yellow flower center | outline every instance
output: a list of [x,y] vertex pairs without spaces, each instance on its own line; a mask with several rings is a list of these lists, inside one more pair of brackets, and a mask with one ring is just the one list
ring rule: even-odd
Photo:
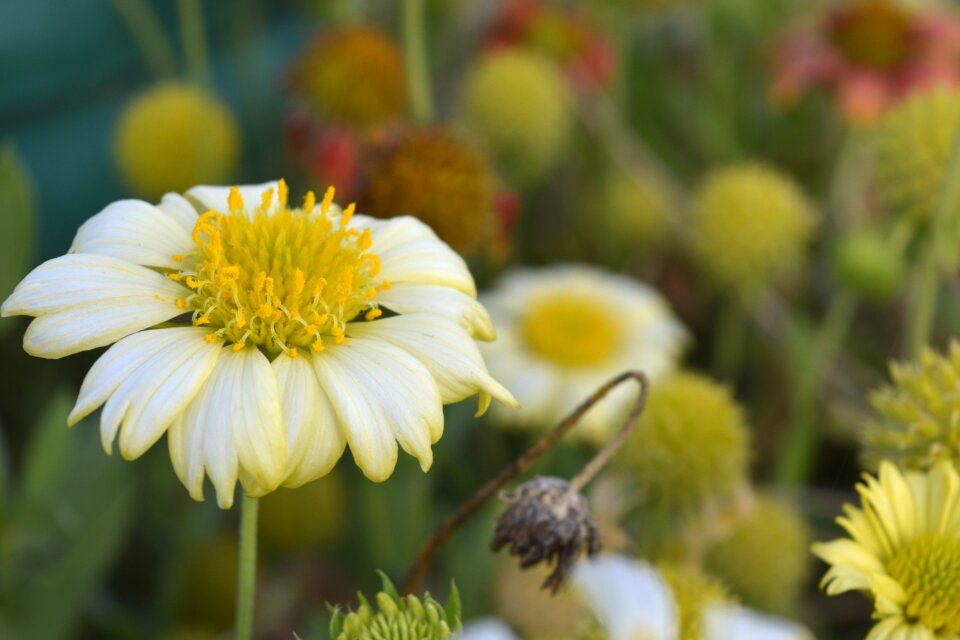
[[173,256],[185,266],[167,276],[191,290],[177,305],[192,312],[193,324],[215,329],[207,338],[211,341],[221,338],[232,344],[235,351],[251,343],[272,356],[282,352],[295,357],[298,348],[309,347],[319,353],[326,338],[342,344],[347,323],[364,311],[369,321],[382,314],[373,301],[378,289],[388,289],[389,283],[376,277],[381,266],[377,255],[368,251],[372,243],[369,229],[360,231],[350,226],[354,204],[342,211],[332,208],[333,188],[329,189],[319,206],[309,191],[301,208],[287,207],[287,186],[280,181],[276,200],[272,188],[263,193],[261,205],[253,212],[245,208],[239,190],[234,186],[228,200],[230,211],[226,214],[211,210],[199,216],[192,234],[197,247],[186,256]]
[[602,363],[613,355],[622,341],[622,325],[596,301],[579,297],[557,296],[534,302],[529,309],[522,323],[521,333],[528,347],[538,355],[563,365],[575,367]]
[[910,620],[921,624],[935,633],[950,636],[960,633],[960,540],[942,536],[922,535],[913,540],[900,549],[889,562],[887,568],[891,576],[901,584],[906,594],[905,614]]
[[883,70],[892,69],[900,65],[908,54],[910,49],[910,15],[888,0],[865,0],[859,4],[852,6],[840,15],[833,26],[833,39],[836,44],[850,60],[868,66]]

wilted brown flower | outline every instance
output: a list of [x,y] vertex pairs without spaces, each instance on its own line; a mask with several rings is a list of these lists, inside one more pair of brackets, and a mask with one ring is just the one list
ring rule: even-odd
[[548,564],[555,561],[554,568],[541,587],[556,592],[572,565],[584,552],[591,556],[600,550],[600,533],[591,516],[588,501],[565,480],[553,477],[537,477],[518,487],[517,492],[500,497],[509,506],[499,518],[491,546],[493,551],[498,551],[505,545],[509,545],[509,553],[520,558],[521,567],[528,568],[543,561]]

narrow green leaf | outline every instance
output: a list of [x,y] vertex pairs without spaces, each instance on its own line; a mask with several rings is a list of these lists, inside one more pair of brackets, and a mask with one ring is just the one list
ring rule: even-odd
[[67,417],[73,405],[73,396],[64,390],[59,390],[53,394],[34,425],[34,434],[28,446],[23,469],[22,493],[25,498],[32,501],[41,500],[63,483],[62,479],[68,468],[71,433],[67,426]]
[[451,581],[451,588],[445,608],[445,615],[447,624],[451,630],[456,631],[460,630],[461,626],[461,601],[459,591],[454,581]]

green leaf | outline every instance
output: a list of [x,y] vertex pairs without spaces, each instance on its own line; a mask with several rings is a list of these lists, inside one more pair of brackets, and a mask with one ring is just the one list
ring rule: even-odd
[[344,617],[343,611],[338,606],[331,607],[331,617],[329,629],[330,639],[333,640],[337,640],[342,632]]
[[43,499],[59,487],[68,468],[71,430],[67,427],[67,418],[73,405],[72,395],[61,389],[54,393],[40,415],[34,427],[34,434],[28,446],[23,469],[22,492],[24,497],[31,501]]
[[[35,246],[36,212],[36,202],[34,189],[26,171],[12,145],[7,144],[0,151],[0,301],[7,297],[32,264]],[[0,320],[0,334],[9,328],[14,324],[7,320]]]

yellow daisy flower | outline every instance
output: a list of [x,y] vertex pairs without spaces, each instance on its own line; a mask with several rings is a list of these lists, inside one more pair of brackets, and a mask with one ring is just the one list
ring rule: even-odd
[[157,206],[135,200],[115,202],[81,226],[68,255],[49,260],[30,273],[2,305],[2,316],[34,315],[24,338],[24,350],[37,357],[56,358],[114,343],[89,370],[69,419],[71,426],[104,404],[100,432],[107,453],[118,438],[122,457],[135,460],[167,433],[173,468],[194,499],[203,500],[203,478],[210,477],[222,509],[231,507],[238,479],[249,496],[261,496],[281,486],[295,487],[329,473],[349,443],[355,461],[369,479],[380,482],[392,474],[400,446],[427,470],[432,462],[431,446],[442,436],[442,405],[479,393],[482,412],[493,397],[510,406],[517,401],[489,375],[473,339],[493,339],[494,331],[486,311],[475,299],[475,284],[464,262],[426,226],[410,216],[381,221],[335,207],[331,188],[320,203],[309,193],[301,207],[289,207],[285,182],[237,188],[196,186],[184,195],[168,193]]
[[837,521],[851,536],[812,546],[814,553],[831,565],[822,582],[828,594],[833,595],[856,589],[874,598],[876,623],[866,640],[957,640],[960,636],[960,476],[955,467],[944,461],[927,472],[903,472],[889,462],[883,462],[878,477],[867,475],[857,487],[863,507],[845,506],[845,515]]
[[[664,298],[651,287],[627,277],[584,265],[562,265],[536,269],[518,269],[504,276],[495,290],[483,299],[500,333],[498,341],[483,348],[492,372],[520,399],[523,409],[513,412],[492,411],[491,416],[503,425],[545,431],[603,383],[623,370],[638,369],[655,379],[673,369],[687,338],[687,332],[675,317]],[[571,433],[577,438],[595,443],[603,443],[618,426],[617,417],[634,398],[635,391],[625,387],[614,390],[606,401],[591,409]]]

